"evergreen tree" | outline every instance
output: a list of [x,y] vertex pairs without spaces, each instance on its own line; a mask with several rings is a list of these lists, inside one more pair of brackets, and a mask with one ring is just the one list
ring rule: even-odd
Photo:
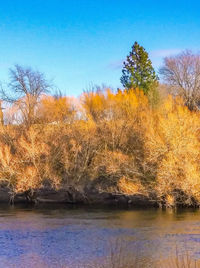
[[121,82],[124,87],[128,89],[135,88],[139,88],[143,90],[146,95],[150,89],[158,84],[158,77],[156,74],[151,61],[149,58],[148,54],[142,46],[141,46],[136,42],[135,42],[132,48],[132,50],[124,63],[124,66],[122,72]]

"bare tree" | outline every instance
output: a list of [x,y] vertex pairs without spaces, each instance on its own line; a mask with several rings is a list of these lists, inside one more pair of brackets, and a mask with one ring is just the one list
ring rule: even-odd
[[35,110],[37,106],[41,94],[48,92],[50,86],[42,73],[35,71],[30,68],[25,68],[16,64],[13,69],[10,69],[10,82],[6,90],[2,86],[1,91],[2,99],[5,101],[17,106],[18,107],[19,115],[24,123],[28,125],[35,123]]
[[163,78],[165,82],[173,87],[175,94],[179,94],[184,98],[185,102],[189,109],[193,110],[198,109],[200,100],[200,53],[195,54],[190,51],[186,50],[178,55],[164,58],[164,65],[161,67],[159,72]]

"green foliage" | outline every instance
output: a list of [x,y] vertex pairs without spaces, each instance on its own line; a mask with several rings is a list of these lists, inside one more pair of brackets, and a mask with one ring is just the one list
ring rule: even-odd
[[157,87],[158,81],[158,77],[155,72],[154,68],[152,67],[152,63],[145,49],[136,42],[135,42],[132,48],[132,50],[124,63],[124,66],[122,70],[122,75],[121,79],[120,79],[123,86],[128,89],[134,88],[138,88],[143,90],[146,95],[150,89],[151,89],[153,85]]

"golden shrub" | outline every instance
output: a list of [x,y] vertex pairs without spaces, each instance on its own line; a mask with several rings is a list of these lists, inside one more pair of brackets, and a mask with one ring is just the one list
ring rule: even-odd
[[[29,188],[34,189],[40,187],[47,178],[54,187],[69,185],[83,186],[90,181],[102,176],[118,182],[118,186],[121,191],[130,194],[143,191],[156,193],[160,200],[164,198],[169,203],[174,203],[178,193],[184,193],[187,197],[185,202],[192,203],[192,198],[200,202],[200,115],[198,111],[192,112],[185,107],[182,99],[169,96],[159,105],[153,108],[148,102],[142,91],[136,90],[123,91],[119,90],[115,93],[108,89],[101,91],[84,93],[80,99],[80,105],[75,117],[73,117],[73,110],[69,98],[63,97],[58,100],[50,97],[43,98],[38,108],[41,112],[42,121],[29,127],[22,125],[0,126],[0,181],[6,181],[15,191],[22,191]],[[74,120],[67,120],[71,115]],[[52,124],[55,120],[57,124]]]

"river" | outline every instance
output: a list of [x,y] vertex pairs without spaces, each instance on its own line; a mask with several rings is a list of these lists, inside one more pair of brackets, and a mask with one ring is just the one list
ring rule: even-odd
[[154,261],[162,257],[166,259],[173,254],[178,246],[180,252],[185,248],[190,251],[194,258],[200,258],[200,210],[168,210],[164,211],[159,209],[130,209],[104,208],[65,206],[54,205],[56,206],[31,207],[15,206],[0,206],[0,267],[5,268],[15,267],[42,268],[67,267],[72,268],[97,260],[104,259],[109,253],[110,248],[115,243],[122,241],[128,245],[127,249],[136,253],[145,262],[146,260],[146,266],[153,267]]

